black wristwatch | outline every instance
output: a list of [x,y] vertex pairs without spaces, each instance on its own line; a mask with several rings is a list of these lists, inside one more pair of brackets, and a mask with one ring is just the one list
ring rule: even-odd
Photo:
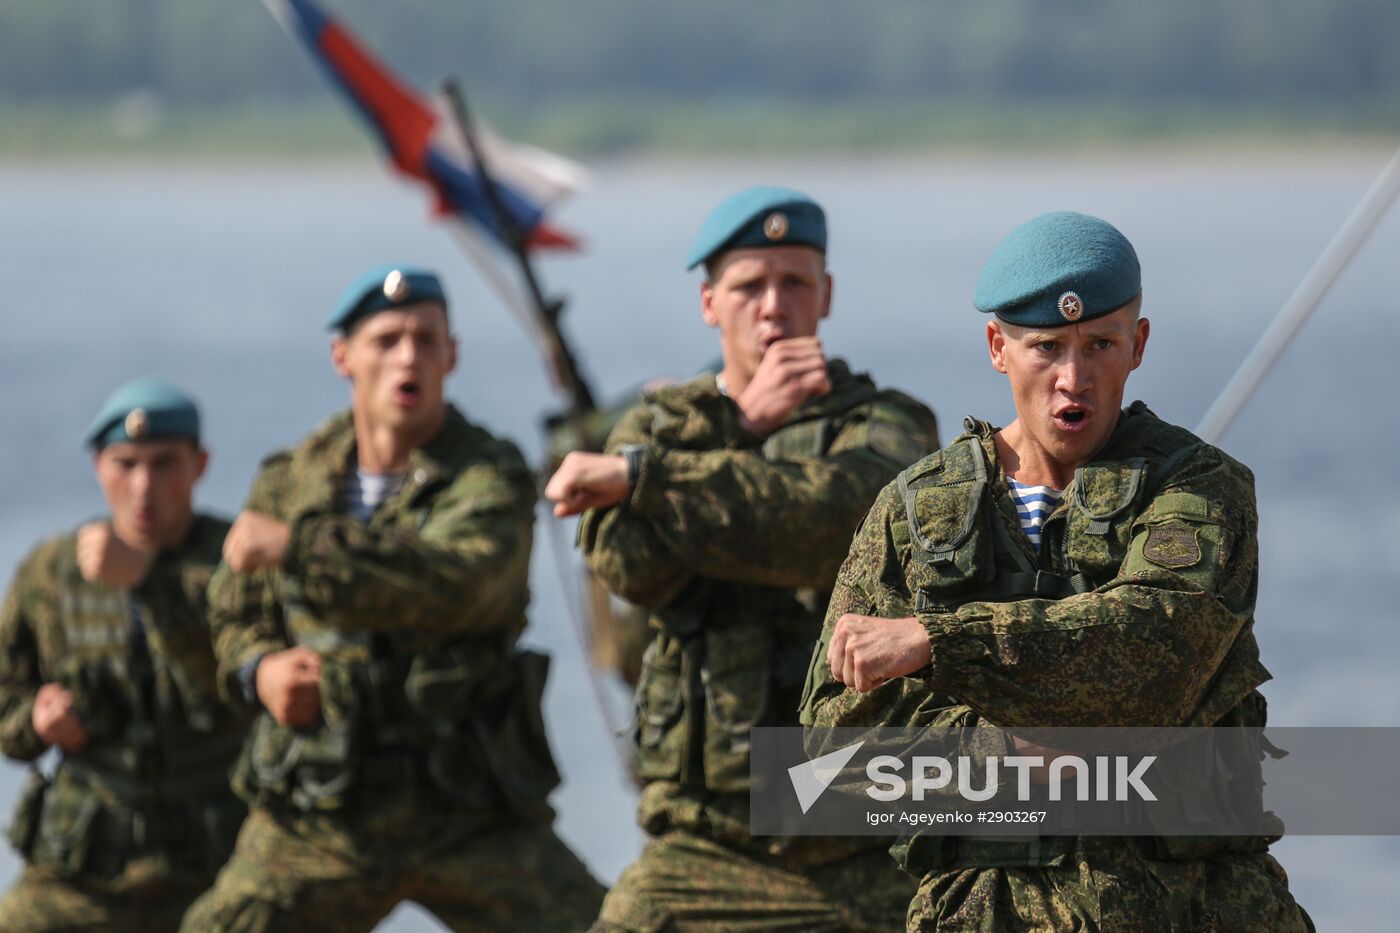
[[265,655],[260,655],[249,662],[240,667],[236,676],[243,697],[249,704],[260,705],[256,687],[256,676],[258,667]]
[[629,488],[635,488],[638,481],[647,445],[643,443],[625,444],[619,449],[619,453],[624,459],[626,463],[627,477]]

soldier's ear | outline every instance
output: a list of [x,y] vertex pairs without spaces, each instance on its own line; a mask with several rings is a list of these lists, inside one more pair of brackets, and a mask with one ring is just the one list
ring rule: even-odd
[[713,328],[719,326],[719,319],[714,310],[714,289],[708,278],[700,283],[700,294],[703,319],[707,325]]
[[1136,323],[1134,338],[1132,370],[1134,370],[1140,366],[1144,355],[1146,345],[1150,332],[1150,321],[1146,318],[1139,318]]
[[447,346],[448,348],[448,359],[446,369],[446,373],[450,373],[455,370],[458,360],[459,346],[456,337],[449,337]]
[[337,334],[331,338],[330,347],[330,352],[332,364],[336,372],[347,379],[351,376],[348,366],[348,341],[343,335]]
[[1006,337],[998,321],[992,320],[986,324],[986,336],[988,344],[989,356],[994,369],[998,372],[1003,374],[1007,373],[1006,358]]

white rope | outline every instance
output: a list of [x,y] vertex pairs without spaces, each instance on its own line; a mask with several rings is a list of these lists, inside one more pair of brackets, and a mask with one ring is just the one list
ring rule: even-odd
[[1230,426],[1306,321],[1319,305],[1334,282],[1354,257],[1400,192],[1400,151],[1396,152],[1280,311],[1197,427],[1195,433],[1208,443],[1216,443]]
[[623,726],[618,722],[591,658],[592,642],[585,617],[583,597],[579,590],[577,575],[569,575],[568,570],[577,567],[570,558],[570,551],[562,540],[562,523],[551,517],[546,524],[552,559],[559,579],[559,587],[582,657],[590,688],[619,761],[625,774],[630,771],[630,756],[622,738]]

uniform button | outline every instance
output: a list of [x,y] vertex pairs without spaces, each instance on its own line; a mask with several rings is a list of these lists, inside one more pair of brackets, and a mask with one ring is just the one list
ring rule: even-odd
[[416,485],[421,486],[427,482],[427,474],[425,470],[421,468],[414,471],[412,479]]

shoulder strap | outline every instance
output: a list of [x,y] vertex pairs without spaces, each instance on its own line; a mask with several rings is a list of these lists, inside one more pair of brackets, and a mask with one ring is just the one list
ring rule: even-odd
[[1202,441],[1193,439],[1168,455],[1150,471],[1147,489],[1147,496],[1149,500],[1156,497],[1174,470],[1184,462],[1188,457],[1206,444]]

